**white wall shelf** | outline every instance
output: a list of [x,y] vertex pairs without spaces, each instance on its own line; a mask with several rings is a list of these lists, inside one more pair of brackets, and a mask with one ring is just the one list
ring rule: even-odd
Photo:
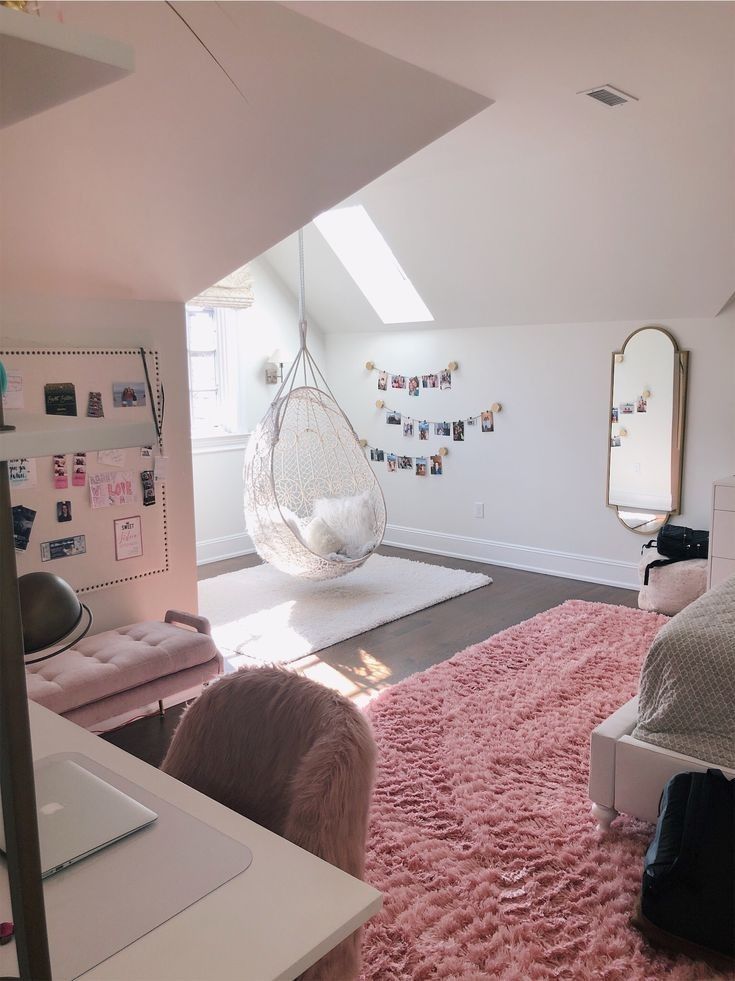
[[133,48],[124,43],[78,31],[52,20],[0,6],[0,129],[125,77],[134,70]]
[[21,412],[6,412],[6,423],[17,427],[14,431],[0,432],[0,460],[16,459],[23,457],[37,457],[76,452],[146,446],[155,444],[157,438],[152,420],[121,423],[83,417],[56,416]]

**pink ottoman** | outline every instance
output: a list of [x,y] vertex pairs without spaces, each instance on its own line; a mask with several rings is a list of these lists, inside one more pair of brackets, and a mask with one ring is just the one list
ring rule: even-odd
[[648,564],[659,559],[666,559],[654,549],[645,549],[639,564],[639,571],[641,586],[638,601],[639,608],[643,610],[657,612],[671,616],[682,610],[706,591],[708,564],[707,559],[690,559],[650,569],[648,585],[644,585],[645,569]]
[[210,635],[210,623],[204,618],[169,609],[163,622],[143,622],[108,631],[86,638],[69,650],[37,665],[27,667],[28,698],[83,726],[87,727],[195,687],[222,673],[224,662]]

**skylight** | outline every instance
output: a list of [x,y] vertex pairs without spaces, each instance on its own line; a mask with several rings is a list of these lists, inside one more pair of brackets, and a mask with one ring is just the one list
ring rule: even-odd
[[332,210],[315,217],[314,223],[385,325],[394,324],[433,321],[433,316],[404,272],[387,243],[363,206],[357,205]]

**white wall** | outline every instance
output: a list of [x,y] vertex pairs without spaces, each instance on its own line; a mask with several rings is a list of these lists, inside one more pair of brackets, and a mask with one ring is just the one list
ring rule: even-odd
[[[246,432],[251,432],[264,415],[279,386],[265,384],[264,367],[274,349],[283,348],[295,357],[299,347],[298,304],[264,260],[256,260],[251,265],[255,302],[248,310],[239,312],[239,334],[237,348],[242,406],[241,416]],[[244,436],[220,441],[196,441],[193,452],[193,466],[197,562],[204,563],[232,557],[252,550],[252,544],[246,533],[243,509],[243,460],[248,437]],[[318,326],[310,321],[308,331],[309,349],[323,372],[325,359],[323,335]]]
[[[378,334],[326,334],[329,382],[360,436],[378,447],[415,456],[440,445],[450,446],[442,477],[418,478],[406,471],[389,475],[384,464],[377,465],[388,508],[387,542],[578,578],[631,586],[636,584],[636,565],[644,538],[625,529],[605,503],[609,421],[610,355],[640,323],[604,323],[416,331],[386,330]],[[735,362],[735,311],[714,319],[665,322],[683,349],[691,351],[681,516],[675,521],[700,528],[709,527],[711,481],[735,470],[735,387],[732,383],[732,367]],[[404,438],[397,427],[386,426],[383,413],[376,409],[377,376],[363,368],[367,359],[394,372],[424,374],[456,360],[460,365],[450,392],[423,391],[418,399],[409,399],[408,392],[386,393],[387,404],[416,417],[451,420],[475,414],[498,400],[503,406],[492,435],[469,429],[462,445],[432,436],[428,443]],[[473,518],[473,503],[484,502],[485,518]]]
[[[75,299],[44,296],[2,296],[0,300],[0,340],[4,346],[15,340],[45,346],[52,345],[100,347],[151,345],[160,352],[161,377],[166,395],[164,430],[165,450],[170,459],[169,478],[166,483],[170,572],[85,594],[85,600],[93,611],[95,632],[145,619],[160,619],[169,607],[196,612],[197,607],[189,428],[188,392],[184,380],[187,376],[184,306],[179,303]],[[94,548],[94,541],[87,541],[88,548]]]

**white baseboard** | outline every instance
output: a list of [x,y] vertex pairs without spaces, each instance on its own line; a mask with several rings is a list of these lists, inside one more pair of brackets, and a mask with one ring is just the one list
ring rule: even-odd
[[[637,563],[499,542],[472,537],[388,524],[383,544],[417,551],[482,562],[544,574],[626,588],[639,589]],[[196,544],[197,565],[203,565],[255,552],[252,541],[245,532],[201,541]]]
[[383,544],[452,557],[477,561],[555,576],[626,588],[639,589],[638,563],[627,562],[534,547],[497,542],[473,537],[424,530],[388,524]]
[[198,566],[253,553],[255,551],[252,541],[245,532],[196,542],[196,558]]

